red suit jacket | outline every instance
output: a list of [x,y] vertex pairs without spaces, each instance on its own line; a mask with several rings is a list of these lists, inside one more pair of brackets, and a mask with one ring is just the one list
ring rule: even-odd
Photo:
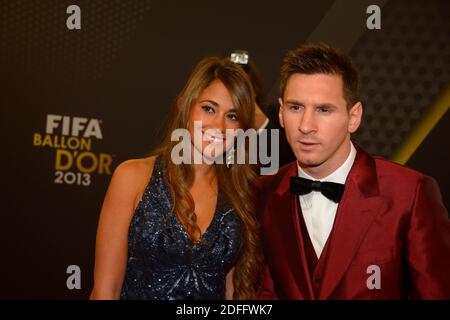
[[[430,177],[403,166],[385,160],[372,157],[357,146],[357,157],[347,178],[343,198],[339,203],[332,231],[328,239],[326,256],[322,262],[323,269],[320,275],[320,287],[314,290],[314,281],[308,272],[308,265],[305,255],[305,245],[296,204],[297,198],[290,191],[290,176],[297,176],[297,164],[293,162],[281,168],[276,175],[262,177],[260,195],[258,204],[262,227],[265,265],[263,289],[259,295],[259,299],[408,299],[450,299],[450,222],[436,182]],[[369,266],[379,266],[379,289],[367,286],[368,278],[375,273]]]

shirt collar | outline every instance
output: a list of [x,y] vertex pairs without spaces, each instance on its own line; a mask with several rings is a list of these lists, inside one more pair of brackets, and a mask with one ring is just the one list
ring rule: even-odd
[[[343,164],[337,169],[329,175],[323,179],[319,179],[319,181],[325,181],[338,183],[345,184],[346,179],[353,165],[357,152],[352,142],[350,142],[350,151],[349,155]],[[306,173],[297,163],[298,171],[298,176],[304,178],[312,180],[317,180]]]

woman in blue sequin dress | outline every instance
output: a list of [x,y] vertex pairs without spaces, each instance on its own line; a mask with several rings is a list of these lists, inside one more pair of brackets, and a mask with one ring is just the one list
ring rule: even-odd
[[[260,266],[258,230],[253,200],[255,173],[249,164],[237,164],[233,152],[237,139],[224,133],[228,130],[251,128],[254,120],[254,96],[252,87],[244,71],[239,66],[224,58],[211,57],[203,60],[197,65],[173,106],[166,139],[150,158],[125,161],[116,168],[106,195],[100,215],[97,236],[94,276],[94,287],[91,294],[91,299],[151,299],[164,300],[187,299],[252,299],[255,295]],[[179,153],[180,142],[171,135],[180,128],[189,133],[188,148]],[[202,137],[198,140],[195,132],[200,132]],[[248,153],[248,146],[242,146]]]

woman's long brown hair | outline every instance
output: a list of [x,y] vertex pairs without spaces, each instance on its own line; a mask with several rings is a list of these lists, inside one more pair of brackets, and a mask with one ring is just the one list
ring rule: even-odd
[[[254,119],[254,95],[252,86],[248,77],[240,66],[235,65],[228,58],[210,57],[202,60],[195,68],[185,86],[178,96],[171,112],[168,129],[164,141],[155,153],[161,156],[167,167],[168,176],[166,182],[171,193],[173,201],[173,210],[185,228],[193,242],[199,241],[201,237],[201,231],[197,224],[194,202],[189,190],[192,185],[194,176],[192,164],[174,164],[171,160],[171,151],[178,141],[171,141],[171,133],[178,128],[188,128],[191,107],[203,90],[216,80],[221,81],[228,90],[234,104],[241,128],[245,130],[252,127]],[[246,164],[233,164],[228,169],[225,164],[214,164],[219,188],[226,194],[241,222],[243,229],[243,236],[233,275],[234,299],[254,299],[259,279],[261,262],[260,251],[259,229],[255,214],[255,189],[256,173],[246,160]],[[244,146],[247,160],[248,160],[248,146]]]

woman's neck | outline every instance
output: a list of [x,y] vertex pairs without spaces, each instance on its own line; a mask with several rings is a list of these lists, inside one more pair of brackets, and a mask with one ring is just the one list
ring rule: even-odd
[[203,163],[201,164],[193,164],[194,172],[194,181],[198,181],[207,182],[214,184],[216,180],[216,173],[215,166],[209,164]]

